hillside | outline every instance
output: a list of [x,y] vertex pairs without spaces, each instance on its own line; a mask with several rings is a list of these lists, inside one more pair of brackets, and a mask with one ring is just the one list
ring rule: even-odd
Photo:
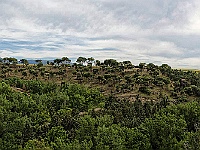
[[135,66],[128,61],[121,62],[111,59],[107,59],[103,62],[93,62],[68,64],[64,62],[55,63],[44,65],[39,62],[35,65],[6,63],[1,63],[0,78],[0,150],[7,150],[20,149],[26,150],[30,149],[41,150],[68,150],[74,149],[82,150],[121,149],[126,150],[139,149],[143,150],[174,149],[190,149],[195,150],[200,148],[200,75],[197,71],[173,69],[166,64],[159,66],[141,63]]
[[1,64],[0,78],[3,79],[13,77],[17,77],[21,79],[30,80],[37,80],[56,83],[59,85],[66,83],[75,83],[82,84],[88,87],[97,88],[105,95],[109,95],[111,94],[116,97],[129,99],[130,101],[134,101],[138,97],[140,97],[142,101],[157,101],[161,96],[165,96],[169,100],[173,102],[182,101],[189,101],[198,98],[200,95],[200,75],[198,71],[190,70],[181,70],[173,69],[166,64],[160,65],[162,66],[157,66],[151,63],[147,64],[141,63],[135,67],[130,61],[118,62],[112,59],[107,59],[102,63],[98,62],[95,66],[90,63],[82,65],[82,62],[72,64],[68,64],[60,62],[60,64],[53,63],[48,65],[44,65],[40,63],[32,65],[12,64]]

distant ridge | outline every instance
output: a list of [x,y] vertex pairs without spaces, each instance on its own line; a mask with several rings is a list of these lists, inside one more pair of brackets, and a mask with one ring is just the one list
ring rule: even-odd
[[[37,64],[36,60],[35,62],[36,58],[35,60],[31,59],[27,61],[30,63],[28,64]],[[43,65],[44,64],[47,64],[47,61],[52,62],[54,61],[52,60],[42,60]]]

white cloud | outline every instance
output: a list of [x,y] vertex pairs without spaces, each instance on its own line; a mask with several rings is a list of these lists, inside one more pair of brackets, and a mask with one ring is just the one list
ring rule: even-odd
[[[197,59],[200,55],[200,44],[196,44],[200,36],[200,2],[197,0],[167,0],[163,1],[157,0],[136,0],[132,1],[128,0],[50,0],[8,0],[6,1],[0,0],[0,53],[0,57],[23,57],[28,58],[57,57],[68,56],[73,58],[82,55],[88,57],[92,56],[98,59],[102,60],[106,58],[114,58],[118,60],[128,59],[135,63],[142,61],[147,62],[168,63],[175,67],[185,66],[190,67],[198,67],[199,62]],[[193,64],[188,64],[189,59]]]

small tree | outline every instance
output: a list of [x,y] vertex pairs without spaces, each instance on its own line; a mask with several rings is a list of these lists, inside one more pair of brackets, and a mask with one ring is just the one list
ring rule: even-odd
[[54,60],[54,64],[55,62],[59,67],[59,65],[62,61],[62,59],[58,59],[58,58]]
[[27,59],[21,59],[20,62],[24,65],[22,66],[26,65],[27,66],[29,64]]
[[62,62],[66,62],[68,64],[72,61],[67,57],[62,57]]
[[39,63],[43,61],[39,59],[38,59],[34,61],[37,63]]
[[82,65],[84,64],[82,63],[85,63],[87,59],[84,57],[80,57],[75,61],[78,63]]
[[91,57],[87,59],[88,63],[93,63],[95,59],[92,57]]
[[101,62],[98,60],[95,61],[96,66],[100,66]]
[[144,69],[146,65],[146,63],[140,63],[139,66],[140,69]]

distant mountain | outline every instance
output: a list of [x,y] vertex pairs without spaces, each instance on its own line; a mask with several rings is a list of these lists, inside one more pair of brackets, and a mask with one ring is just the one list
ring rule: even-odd
[[[29,64],[37,64],[35,60],[28,60]],[[43,65],[44,64],[47,64],[47,61],[52,62],[54,61],[52,60],[42,60]]]
[[[37,62],[35,60],[31,59],[32,60],[28,60],[29,64],[37,64]],[[47,64],[47,61],[52,62],[54,61],[52,60],[42,60],[43,65],[44,64]],[[21,64],[20,60],[18,63]]]

